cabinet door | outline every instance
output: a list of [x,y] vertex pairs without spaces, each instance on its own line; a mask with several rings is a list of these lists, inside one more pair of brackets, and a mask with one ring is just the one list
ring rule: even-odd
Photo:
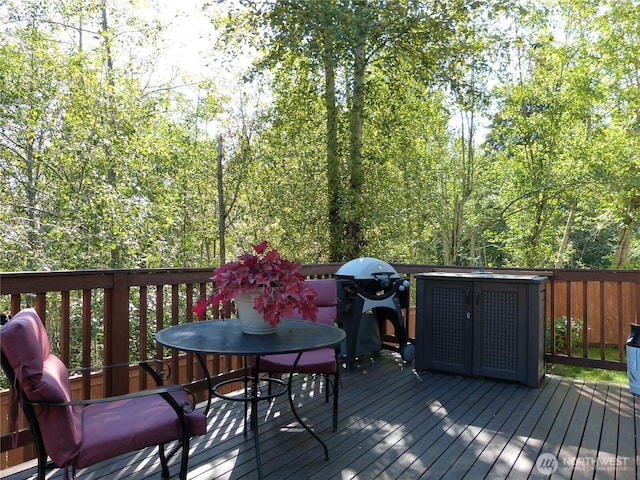
[[426,319],[427,330],[425,339],[428,346],[427,357],[427,368],[454,373],[465,374],[471,374],[472,353],[471,346],[472,330],[472,282],[447,281],[437,282],[428,282],[430,293],[426,295],[427,304]]
[[527,290],[526,285],[494,282],[475,282],[474,287],[473,330],[473,374],[492,378],[521,381],[525,380],[525,376],[527,352],[526,337],[527,313]]

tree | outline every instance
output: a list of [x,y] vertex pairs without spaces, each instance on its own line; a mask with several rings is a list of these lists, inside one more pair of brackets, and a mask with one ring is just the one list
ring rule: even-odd
[[619,227],[615,251],[612,261],[613,268],[632,268],[631,249],[634,235],[638,233],[640,225],[638,218],[640,214],[640,69],[638,64],[640,39],[640,4],[632,0],[607,2],[601,9],[602,14],[597,17],[597,44],[600,60],[610,82],[607,86],[610,90],[606,109],[610,122],[609,135],[604,139],[610,147],[607,162],[606,191],[610,192],[609,208],[614,220]]
[[[173,67],[158,68],[167,25],[142,16],[141,3],[119,0],[81,2],[21,0],[0,5],[0,176],[5,187],[0,209],[2,270],[119,267],[206,266],[266,238],[286,256],[304,262],[343,261],[365,254],[399,262],[525,267],[560,266],[629,268],[638,265],[639,159],[638,1],[600,2],[563,0],[484,2],[469,1],[366,0],[250,1],[208,4],[219,41],[209,53],[213,68],[202,77],[179,76]],[[222,71],[246,50],[254,48],[262,54],[251,72],[234,71],[250,82],[237,87]],[[483,148],[481,119],[492,118]]]
[[[519,40],[512,43],[521,47],[517,50],[518,67],[510,82],[504,81],[497,90],[501,108],[494,120],[489,145],[496,163],[495,177],[501,179],[498,196],[503,207],[501,215],[506,229],[496,233],[495,243],[502,244],[511,257],[514,264],[524,266],[561,265],[568,251],[573,221],[594,187],[589,166],[596,158],[598,139],[594,126],[600,123],[598,98],[601,93],[596,86],[600,73],[595,71],[584,47],[588,42],[586,27],[590,6],[579,12],[574,10],[560,11],[556,17],[550,17],[550,12],[543,9],[520,20],[520,27],[532,28],[533,32],[525,29]],[[561,19],[561,27],[552,32],[544,27],[552,22],[550,18]]]
[[[311,76],[322,82],[326,125],[326,164],[329,204],[328,216],[330,224],[330,258],[335,261],[361,255],[366,243],[361,222],[368,204],[364,194],[364,186],[368,173],[363,170],[363,150],[366,144],[365,121],[372,99],[368,97],[367,80],[373,64],[378,68],[395,65],[394,59],[411,58],[418,67],[412,73],[418,77],[433,80],[440,65],[447,62],[442,54],[450,46],[457,23],[466,21],[467,4],[454,2],[438,4],[431,9],[423,3],[408,1],[316,1],[302,2],[291,1],[279,2],[244,2],[248,12],[241,31],[245,32],[251,25],[260,27],[254,33],[266,53],[263,65],[291,70],[297,60],[304,58]],[[341,137],[338,126],[341,116],[348,125],[348,136]],[[338,78],[335,72],[344,72]]]
[[[40,1],[8,5],[5,15],[15,19],[1,41],[3,69],[0,102],[0,115],[3,126],[0,159],[4,184],[10,186],[7,205],[11,206],[0,220],[12,231],[2,262],[12,269],[120,267],[127,265],[146,266],[172,258],[180,262],[193,257],[190,252],[177,252],[188,240],[176,243],[161,239],[184,237],[182,226],[172,222],[181,217],[183,206],[175,197],[185,190],[174,183],[189,173],[188,155],[176,155],[177,151],[189,152],[187,133],[172,120],[176,110],[169,111],[166,106],[172,92],[170,88],[145,89],[123,51],[132,53],[141,38],[153,40],[154,24],[147,25],[145,34],[135,29],[118,32],[105,23],[105,3],[77,8],[42,9]],[[88,42],[86,33],[101,33],[102,43]],[[29,255],[10,255],[14,244]],[[135,19],[129,19],[122,23],[136,25]],[[125,13],[113,10],[114,19]]]

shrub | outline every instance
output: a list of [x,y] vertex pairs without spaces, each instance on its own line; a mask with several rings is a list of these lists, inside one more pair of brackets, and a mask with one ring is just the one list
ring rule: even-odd
[[[547,319],[547,325],[545,339],[546,351],[549,353],[556,353],[565,354],[568,352],[567,347],[567,317],[563,316],[555,319],[555,330],[554,334],[555,346],[555,351],[552,351],[551,344],[551,331],[552,319]],[[583,321],[579,319],[570,318],[571,340],[572,349],[582,345],[583,337]]]

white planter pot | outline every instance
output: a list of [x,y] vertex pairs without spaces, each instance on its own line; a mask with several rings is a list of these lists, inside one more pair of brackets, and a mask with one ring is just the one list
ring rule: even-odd
[[265,321],[263,314],[254,309],[254,300],[260,293],[245,293],[236,299],[237,305],[238,316],[240,320],[243,332],[247,334],[260,335],[272,334],[276,332],[276,327],[271,326],[269,322]]

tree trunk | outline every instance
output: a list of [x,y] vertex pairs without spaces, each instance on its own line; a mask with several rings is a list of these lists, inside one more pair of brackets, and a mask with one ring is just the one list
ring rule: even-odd
[[570,236],[574,222],[577,209],[577,200],[573,199],[570,210],[566,225],[564,231],[563,237],[556,257],[555,264],[555,268],[562,268],[564,264],[564,257],[566,253],[569,243]]
[[342,260],[342,235],[344,231],[344,227],[340,213],[340,164],[338,154],[338,145],[337,132],[338,112],[336,106],[335,63],[333,52],[334,33],[329,21],[325,26],[324,31],[323,60],[325,83],[326,133],[326,143],[327,151],[326,155],[327,169],[328,204],[329,242],[329,261],[334,262]]
[[617,269],[622,269],[629,268],[630,260],[630,250],[633,233],[637,225],[638,214],[640,211],[640,195],[631,200],[626,211],[625,217],[621,226],[616,247],[612,268]]
[[632,219],[629,224],[623,225],[620,230],[612,267],[613,269],[624,269],[628,268],[630,260],[630,246],[632,234],[636,222]]
[[[362,192],[363,180],[362,161],[364,93],[366,62],[366,26],[357,22],[356,40],[353,69],[353,86],[350,122],[349,183],[350,189],[349,196],[350,204],[347,209],[344,254],[346,259],[360,257],[364,243],[362,236],[362,227],[360,221],[362,210]],[[360,14],[359,10],[363,10],[363,5],[358,1],[355,14],[357,18]]]
[[[101,2],[101,31],[105,51],[106,73],[107,82],[110,88],[108,96],[108,106],[107,117],[104,119],[105,123],[105,130],[111,134],[115,129],[114,111],[114,106],[112,100],[112,92],[115,85],[113,74],[113,60],[111,50],[111,38],[108,27],[108,17],[106,5],[106,1]],[[117,196],[117,175],[114,167],[113,152],[109,142],[103,142],[103,146],[105,153],[105,158],[108,164],[107,179],[108,183],[113,187],[113,191]],[[111,254],[111,268],[119,268],[121,265],[121,246],[118,244],[115,223],[117,219],[112,219],[111,232],[112,241]]]
[[[453,203],[453,214],[451,230],[451,237],[448,246],[448,262],[453,265],[459,264],[460,248],[462,241],[463,226],[465,218],[465,207],[470,198],[473,191],[475,180],[475,154],[474,139],[475,127],[475,115],[470,111],[468,118],[461,114],[461,134],[460,138],[461,152],[461,159],[462,187],[459,194],[454,194]],[[465,126],[468,126],[468,133],[465,133]]]
[[217,141],[217,170],[216,174],[217,178],[218,207],[218,211],[220,255],[220,264],[226,263],[226,258],[225,254],[226,248],[225,242],[226,230],[226,211],[223,184],[223,148],[222,135],[219,135]]
[[452,265],[458,264],[462,228],[462,224],[464,219],[464,206],[466,202],[466,198],[456,196],[453,200],[454,206],[450,242],[448,246],[449,248],[448,256]]

